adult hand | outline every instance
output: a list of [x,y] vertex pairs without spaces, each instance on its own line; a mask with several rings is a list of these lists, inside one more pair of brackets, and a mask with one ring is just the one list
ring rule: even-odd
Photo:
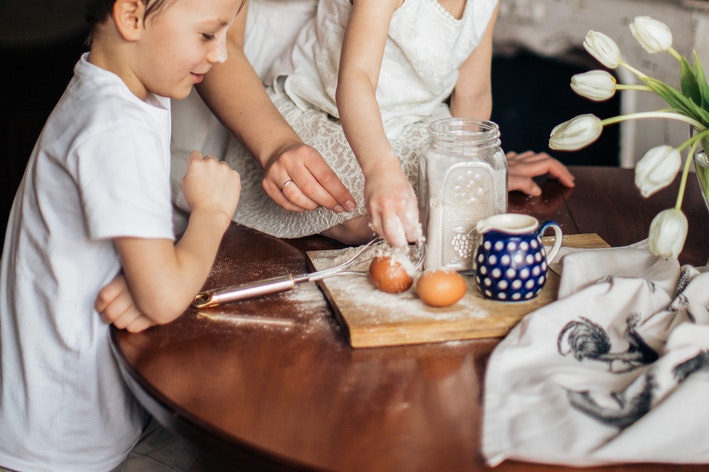
[[546,175],[558,179],[561,183],[567,187],[573,187],[575,178],[565,165],[555,159],[545,152],[539,153],[532,151],[526,151],[520,154],[513,152],[508,152],[506,156],[508,161],[508,191],[518,190],[533,196],[537,196],[541,194],[541,188],[534,182],[533,177],[537,176]]
[[355,211],[356,206],[354,198],[335,173],[314,148],[302,143],[295,143],[279,150],[265,169],[265,173],[262,185],[266,193],[278,204],[285,209],[299,212],[324,207],[338,213]]
[[131,332],[139,332],[157,324],[150,319],[142,314],[135,305],[127,284],[125,277],[119,276],[101,289],[94,303],[94,307],[100,315],[102,320],[109,324],[113,324],[120,329],[125,329]]

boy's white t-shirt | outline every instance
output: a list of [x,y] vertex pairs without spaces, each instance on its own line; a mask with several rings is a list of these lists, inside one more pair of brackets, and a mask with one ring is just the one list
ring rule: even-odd
[[167,98],[152,96],[146,103],[137,98],[116,75],[90,64],[84,54],[75,67],[74,76],[48,120],[33,151],[12,207],[3,253],[0,277],[0,466],[23,471],[87,471],[110,470],[122,461],[140,436],[144,414],[123,383],[108,343],[108,327],[92,307],[98,291],[117,275],[121,266],[112,238],[123,236],[173,239],[169,181],[170,108]]

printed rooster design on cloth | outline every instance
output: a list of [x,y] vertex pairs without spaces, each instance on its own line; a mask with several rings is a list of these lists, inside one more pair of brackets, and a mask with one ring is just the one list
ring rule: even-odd
[[[622,372],[634,369],[639,366],[651,363],[657,360],[659,356],[643,339],[636,331],[639,318],[638,314],[633,313],[627,319],[627,328],[623,337],[628,342],[628,349],[624,352],[611,353],[612,345],[611,338],[602,327],[588,318],[582,317],[578,320],[570,321],[560,332],[557,343],[557,348],[560,354],[565,355],[571,353],[579,361],[590,359],[608,363],[610,372]],[[625,368],[618,370],[613,366],[619,362]]]
[[[578,320],[569,321],[560,331],[557,341],[557,351],[563,356],[572,355],[579,362],[587,360],[607,363],[610,372],[620,374],[655,363],[661,356],[643,338],[637,330],[641,317],[638,313],[631,313],[626,320],[627,327],[622,336],[626,348],[614,352],[612,338],[605,329],[597,323],[581,315]],[[605,424],[622,429],[634,423],[651,409],[654,391],[658,387],[655,369],[649,367],[645,372],[628,385],[624,390],[611,392],[606,395],[591,392],[587,390],[577,391],[567,389],[567,397],[572,407]],[[691,374],[702,369],[709,369],[709,351],[703,351],[693,357],[683,361],[674,366],[671,371],[673,381],[678,384],[682,382]],[[680,293],[671,307],[670,311],[677,312],[679,307],[687,308],[688,300]],[[695,321],[691,313],[686,311],[690,323]],[[683,287],[681,281],[678,287],[681,293]]]

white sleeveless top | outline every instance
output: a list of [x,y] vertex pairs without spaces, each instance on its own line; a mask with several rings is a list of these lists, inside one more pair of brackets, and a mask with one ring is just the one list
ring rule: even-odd
[[[458,21],[435,0],[406,0],[394,13],[389,30],[376,94],[385,127],[390,138],[397,135],[402,127],[428,116],[450,95],[458,78],[458,68],[480,42],[492,16],[497,0],[468,0],[462,18]],[[267,77],[267,83],[273,85],[278,76],[287,76],[284,85],[286,93],[300,108],[313,107],[320,109],[335,117],[339,117],[335,101],[335,97],[342,40],[352,7],[349,0],[320,0],[314,17],[299,34],[293,47],[276,60]]]

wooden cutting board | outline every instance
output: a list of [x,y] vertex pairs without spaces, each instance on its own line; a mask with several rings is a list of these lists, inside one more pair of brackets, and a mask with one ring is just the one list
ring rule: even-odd
[[[555,300],[557,296],[560,277],[550,269],[545,287],[535,299],[524,302],[499,302],[486,299],[480,293],[472,276],[465,277],[468,288],[464,298],[452,307],[436,308],[427,306],[417,297],[414,287],[402,294],[388,294],[375,289],[366,275],[370,261],[365,261],[349,269],[361,271],[364,275],[340,275],[319,281],[319,286],[327,298],[352,347],[356,348],[414,344],[489,337],[503,337],[525,315]],[[314,270],[322,270],[336,265],[349,257],[357,248],[347,248],[339,250],[310,251],[306,253],[310,264]],[[596,234],[565,235],[562,246],[576,248],[608,248],[608,244]]]

